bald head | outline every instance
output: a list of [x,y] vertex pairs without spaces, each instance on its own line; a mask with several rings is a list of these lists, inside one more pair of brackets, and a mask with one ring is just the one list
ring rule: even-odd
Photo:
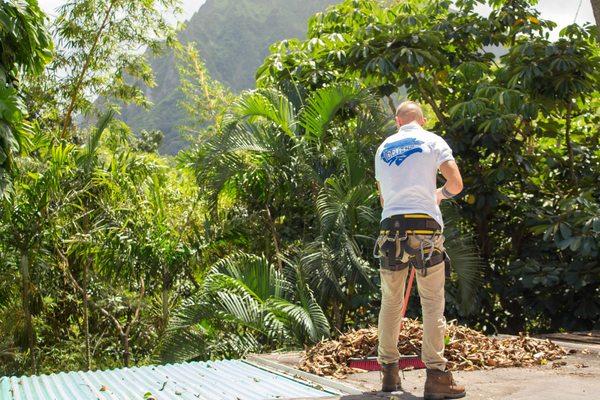
[[418,103],[411,101],[405,101],[399,105],[396,111],[396,121],[399,127],[400,126],[406,125],[412,122],[416,122],[421,125],[425,125],[425,121],[422,109]]

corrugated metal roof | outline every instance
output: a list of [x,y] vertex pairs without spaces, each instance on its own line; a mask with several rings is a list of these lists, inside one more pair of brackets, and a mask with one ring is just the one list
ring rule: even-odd
[[242,400],[306,398],[316,398],[330,396],[335,393],[311,386],[294,378],[271,371],[244,361],[235,360],[231,361],[199,362],[117,369],[105,371],[75,372],[26,377],[0,377],[0,400],[124,400],[128,399],[143,400],[148,392],[157,400],[170,399],[191,400]]

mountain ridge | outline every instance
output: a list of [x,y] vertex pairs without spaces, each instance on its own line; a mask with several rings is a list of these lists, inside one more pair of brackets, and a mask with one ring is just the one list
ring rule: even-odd
[[[288,38],[304,38],[307,30],[307,20],[316,12],[325,10],[327,6],[336,3],[340,0],[207,0],[189,20],[178,36],[183,45],[194,41],[212,78],[223,83],[235,92],[253,88],[255,72],[268,54],[268,47],[277,41]],[[136,134],[143,129],[149,130],[158,129],[162,130],[166,136],[160,149],[162,153],[174,154],[185,145],[180,136],[178,127],[186,121],[185,112],[177,105],[183,96],[179,88],[179,78],[175,58],[172,50],[159,57],[150,57],[149,61],[153,69],[157,86],[153,88],[143,88],[146,95],[154,105],[148,111],[132,105],[122,107],[120,118],[130,126]]]

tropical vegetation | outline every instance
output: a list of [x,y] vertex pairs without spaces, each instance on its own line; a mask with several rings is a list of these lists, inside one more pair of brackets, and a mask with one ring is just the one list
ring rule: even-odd
[[[185,24],[177,34],[177,38],[185,46],[194,43],[194,48],[202,57],[207,69],[213,78],[235,92],[255,88],[255,72],[269,52],[269,46],[275,41],[293,37],[304,37],[306,30],[306,23],[310,16],[337,2],[336,0],[203,0],[194,2],[200,8]],[[151,109],[129,104],[121,106],[120,119],[127,123],[136,133],[142,130],[160,130],[165,134],[160,146],[161,154],[175,155],[180,150],[188,145],[194,139],[181,134],[180,126],[187,123],[190,115],[178,105],[187,97],[181,89],[183,84],[177,71],[179,65],[176,51],[167,50],[161,54],[149,57],[156,85],[140,85],[148,99],[154,103]]]
[[[242,356],[250,352],[300,348],[350,329],[375,324],[378,310],[378,271],[372,252],[380,212],[373,176],[373,153],[383,138],[394,131],[391,114],[398,101],[407,97],[425,104],[430,129],[442,135],[453,149],[465,179],[465,194],[444,206],[446,242],[454,267],[447,285],[447,316],[490,333],[598,329],[600,321],[600,145],[600,53],[596,27],[569,25],[555,41],[547,36],[554,23],[542,19],[530,0],[489,0],[490,15],[475,13],[478,0],[385,2],[373,0],[345,0],[310,19],[307,38],[277,42],[257,72],[257,89],[238,93],[212,78],[194,43],[179,44],[161,10],[179,7],[175,1],[76,0],[65,4],[51,25],[34,0],[13,0],[0,3],[0,261],[0,374],[39,373]],[[139,49],[161,52],[170,46],[175,55],[181,96],[178,106],[187,115],[182,131],[190,145],[175,157],[158,154],[164,133],[154,129],[133,131],[117,113],[123,103],[151,107],[139,82],[155,83],[150,65]],[[409,307],[409,316],[420,313],[417,297]]]

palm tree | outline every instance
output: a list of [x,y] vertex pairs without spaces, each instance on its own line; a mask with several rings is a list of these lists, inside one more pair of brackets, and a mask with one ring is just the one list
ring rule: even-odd
[[[600,0],[591,0],[591,3],[594,14],[595,19],[597,27],[598,26],[600,26]],[[600,39],[600,31],[598,34],[598,35]]]
[[287,275],[291,274],[298,279],[287,279],[286,275],[264,257],[242,253],[236,253],[224,258],[213,265],[196,297],[191,301],[186,303],[177,311],[161,348],[160,356],[165,361],[175,361],[224,357],[238,357],[250,352],[260,351],[275,345],[313,343],[329,336],[329,324],[307,285],[293,273],[294,267],[288,266]]
[[[78,197],[80,208],[86,211],[76,226],[82,238],[89,237],[93,220],[94,214],[91,210],[98,210],[93,201],[96,199],[97,191],[93,181],[95,169],[99,161],[98,155],[101,136],[107,128],[114,116],[114,112],[109,111],[100,118],[96,127],[89,136],[85,146],[81,149],[76,160],[76,164],[81,172],[77,178],[77,185],[82,189]],[[77,242],[84,245],[79,247],[83,266],[82,287],[83,323],[86,354],[85,358],[86,362],[86,370],[91,370],[91,360],[89,318],[88,289],[90,270],[93,260],[92,252],[89,251],[88,243],[83,243],[81,240]]]
[[[321,89],[308,98],[294,101],[283,93],[272,89],[259,90],[245,93],[233,107],[232,113],[225,118],[223,132],[200,144],[194,151],[187,154],[185,160],[187,164],[197,171],[199,186],[208,191],[214,211],[219,196],[224,196],[235,184],[245,189],[234,194],[256,213],[260,214],[270,233],[278,260],[282,254],[280,233],[276,226],[276,221],[285,215],[290,222],[299,217],[306,219],[307,212],[285,214],[285,210],[296,210],[307,206],[307,200],[311,208],[326,180],[338,170],[337,149],[337,136],[348,134],[349,141],[359,137],[336,128],[343,127],[345,118],[357,120],[354,134],[366,134],[366,128],[375,128],[368,118],[357,118],[356,114],[381,114],[377,104],[367,92],[351,86],[345,85]],[[370,131],[367,137],[359,138],[360,145],[368,152],[375,131]]]
[[61,185],[62,180],[72,175],[75,170],[72,157],[75,147],[71,144],[57,143],[53,146],[47,145],[52,141],[51,136],[36,131],[32,141],[32,146],[39,146],[39,157],[22,160],[23,165],[17,164],[16,168],[26,170],[27,174],[17,174],[17,178],[14,182],[14,191],[12,196],[2,198],[2,212],[3,226],[10,227],[5,233],[5,243],[18,257],[17,263],[21,282],[21,302],[30,361],[30,371],[35,374],[37,370],[36,353],[36,336],[32,313],[32,303],[40,303],[36,289],[37,277],[36,260],[42,253],[42,249],[56,227],[56,222],[60,212],[74,201],[74,192],[69,191],[65,194]]
[[[163,185],[167,178],[164,166],[155,155],[137,154],[133,153],[126,137],[114,139],[112,134],[101,143],[101,139],[112,118],[110,111],[98,121],[98,125],[91,133],[85,144],[74,153],[75,164],[78,168],[77,173],[63,185],[76,189],[76,206],[70,216],[73,222],[65,225],[61,237],[61,243],[55,248],[62,268],[72,287],[83,297],[83,327],[86,351],[86,369],[91,368],[89,313],[90,306],[115,328],[122,347],[123,365],[128,366],[131,360],[130,333],[141,321],[146,289],[153,290],[157,275],[162,283],[162,321],[157,328],[166,327],[170,306],[170,292],[181,269],[193,259],[188,247],[180,245],[181,235],[172,234],[170,217],[180,211],[177,201],[169,197],[171,190]],[[105,154],[104,149],[114,145],[113,153]],[[92,291],[96,291],[96,299],[90,296]],[[94,288],[88,287],[92,280]],[[177,220],[176,227],[182,224]],[[165,206],[168,201],[171,207]]]
[[[186,155],[185,162],[196,170],[199,186],[209,189],[213,210],[218,210],[219,198],[233,193],[234,203],[243,205],[246,222],[254,215],[264,215],[264,226],[268,228],[281,270],[283,254],[298,256],[299,264],[320,305],[332,318],[333,326],[339,330],[358,323],[361,317],[357,312],[363,313],[377,296],[375,281],[377,273],[370,259],[374,233],[378,230],[377,199],[372,173],[373,154],[380,139],[394,130],[384,108],[368,91],[348,85],[332,85],[303,96],[303,88],[293,88],[290,95],[274,89],[261,89],[243,94],[233,108],[231,114],[225,117],[221,134],[211,138]],[[452,251],[463,300],[472,291],[479,266],[473,246],[463,241]],[[278,220],[286,223],[277,225]],[[268,247],[262,251],[268,254]]]

